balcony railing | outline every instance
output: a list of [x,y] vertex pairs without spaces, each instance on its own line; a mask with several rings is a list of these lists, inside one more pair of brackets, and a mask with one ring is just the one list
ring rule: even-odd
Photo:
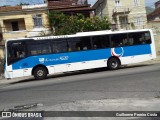
[[121,6],[118,6],[114,8],[113,11],[113,15],[116,14],[125,13],[129,13],[131,11],[130,8]]

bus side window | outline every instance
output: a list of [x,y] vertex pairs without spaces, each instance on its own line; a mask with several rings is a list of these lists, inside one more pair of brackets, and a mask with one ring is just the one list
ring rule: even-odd
[[128,37],[129,35],[129,40],[132,39],[133,43],[133,45],[137,45],[146,44],[146,42],[145,33],[143,32],[139,32],[141,33],[129,33]]
[[114,34],[116,35],[112,35],[111,38],[111,47],[118,47],[128,45],[127,38],[127,34]]
[[143,33],[139,33],[141,34],[139,39],[139,43],[142,44],[146,44],[145,38],[145,34]]
[[91,41],[90,37],[81,37],[80,40],[80,44],[81,50],[90,50],[91,48]]
[[151,44],[151,37],[149,32],[146,32],[145,35],[146,44]]
[[39,41],[35,42],[34,40],[34,42],[30,42],[28,45],[29,54],[32,55],[48,54],[52,53],[51,52],[51,47],[48,41],[46,40],[43,41]]
[[68,47],[66,39],[58,39],[56,41],[55,39],[52,43],[53,51],[53,53],[59,53],[68,52]]
[[103,39],[101,40],[102,48],[106,48],[110,47],[110,40],[108,35],[103,36]]
[[85,47],[84,45],[83,50],[87,50],[88,49],[86,45]]
[[95,43],[93,46],[93,49],[97,49],[97,45]]
[[71,52],[75,51],[79,51],[80,49],[80,38],[79,37],[75,37],[73,38],[67,39],[68,45],[68,51],[70,52],[73,51]]
[[93,49],[97,49],[102,48],[102,46],[101,42],[103,38],[102,37],[104,36],[94,36],[92,37],[93,45]]
[[67,39],[68,44],[68,48],[70,48],[72,52],[73,51],[87,50],[91,49],[91,42],[90,37],[75,37]]
[[133,45],[134,41],[134,39],[133,38],[129,38],[128,41],[128,45]]
[[76,50],[79,51],[80,51],[80,44],[78,43],[76,43]]
[[53,47],[53,53],[59,53],[58,47],[55,45],[51,46]]
[[97,36],[92,36],[93,45],[93,49],[95,49],[108,48],[110,45],[109,40],[109,36],[105,35],[101,35]]
[[24,58],[25,56],[25,55],[24,51],[19,51],[18,55],[19,53],[18,57],[19,55],[19,58]]
[[50,44],[45,44],[41,45],[41,48],[42,54],[50,54],[51,53],[51,49]]

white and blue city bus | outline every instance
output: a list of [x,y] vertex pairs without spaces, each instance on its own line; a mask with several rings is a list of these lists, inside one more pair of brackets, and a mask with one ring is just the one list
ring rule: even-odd
[[156,52],[154,43],[154,39],[152,31],[148,29],[143,29],[141,30],[114,31],[105,31],[83,32],[72,35],[58,36],[37,37],[33,38],[16,39],[12,40],[7,40],[5,45],[6,47],[6,52],[5,75],[6,78],[13,78],[27,76],[33,76],[37,79],[45,79],[49,73],[50,74],[60,73],[79,70],[91,69],[94,68],[107,67],[112,70],[118,69],[121,65],[125,65],[142,62],[156,58]]

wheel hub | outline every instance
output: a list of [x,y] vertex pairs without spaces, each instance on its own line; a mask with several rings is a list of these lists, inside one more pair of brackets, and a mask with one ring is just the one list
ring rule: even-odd
[[40,71],[37,71],[38,76],[43,76],[44,73],[43,70],[38,70]]
[[114,60],[111,64],[113,68],[114,66],[114,68],[117,67],[117,64]]

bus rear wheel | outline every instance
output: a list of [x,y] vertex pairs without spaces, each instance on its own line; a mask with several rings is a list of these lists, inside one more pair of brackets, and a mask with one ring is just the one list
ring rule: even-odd
[[118,58],[110,58],[108,61],[107,65],[110,70],[115,70],[119,68],[120,64],[120,62]]
[[39,80],[44,79],[48,78],[47,77],[47,72],[46,68],[42,67],[37,67],[34,71],[34,75],[35,79]]

